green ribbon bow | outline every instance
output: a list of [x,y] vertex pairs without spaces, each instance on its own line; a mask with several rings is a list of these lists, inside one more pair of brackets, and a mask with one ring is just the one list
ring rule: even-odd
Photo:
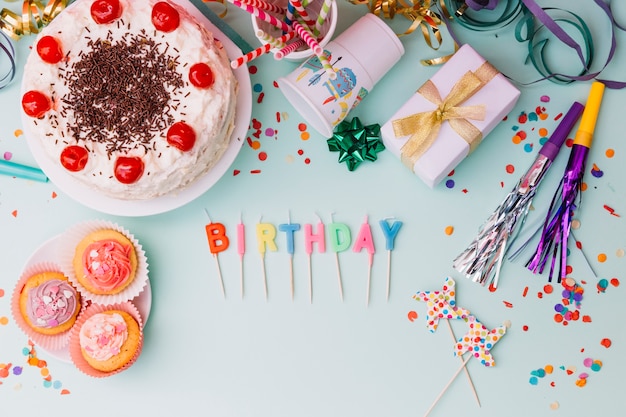
[[351,122],[343,121],[336,127],[332,137],[327,140],[328,145],[330,152],[339,152],[338,163],[346,162],[348,169],[353,172],[364,160],[375,161],[377,158],[377,153],[382,151],[386,148],[380,138],[380,124],[375,124],[364,126],[357,116]]

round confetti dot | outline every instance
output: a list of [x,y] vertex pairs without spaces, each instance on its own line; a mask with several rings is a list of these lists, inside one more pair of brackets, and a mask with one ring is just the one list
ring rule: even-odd
[[53,388],[56,389],[60,389],[62,387],[62,383],[59,381],[54,381],[53,384]]
[[553,292],[553,288],[551,284],[548,284],[544,285],[543,289],[546,294],[551,294]]
[[540,97],[540,101],[544,103],[546,103],[550,101],[550,97],[546,95],[544,95]]
[[51,388],[52,384],[52,382],[47,380],[44,380],[43,382],[43,386],[46,388]]
[[302,132],[303,131],[307,130],[307,125],[304,123],[299,123],[298,126],[298,130]]
[[287,155],[286,160],[286,162],[290,164],[293,163],[295,159],[293,155]]
[[301,141],[302,140],[306,140],[310,139],[310,133],[307,131],[305,131],[300,134]]
[[549,136],[548,135],[548,130],[545,128],[540,128],[538,131],[539,135],[543,137]]
[[450,236],[451,235],[452,235],[454,231],[454,227],[452,226],[447,226],[444,231],[446,235]]
[[538,119],[538,115],[536,114],[538,113],[532,112],[528,114],[528,120],[531,121],[537,121]]
[[576,219],[572,221],[571,225],[572,229],[576,230],[580,228],[581,224],[579,220]]
[[258,83],[253,86],[253,91],[258,93],[259,92],[263,91],[261,90],[263,89],[261,84]]
[[555,401],[550,404],[550,408],[551,410],[555,410],[559,409],[560,406],[558,402],[556,401]]
[[6,325],[10,322],[9,321],[8,317],[4,316],[0,317],[0,325]]
[[604,263],[607,259],[607,255],[603,253],[599,253],[597,257],[598,262]]
[[591,358],[585,358],[583,361],[584,366],[586,367],[590,367],[593,363],[593,359]]
[[621,258],[625,256],[626,255],[626,251],[623,249],[621,248],[616,250],[616,256],[619,258]]
[[445,184],[447,188],[451,189],[454,188],[455,184],[455,181],[451,179],[448,179]]
[[264,161],[267,159],[267,153],[265,152],[259,152],[258,156],[259,160]]
[[612,343],[611,339],[607,338],[603,338],[600,343],[603,346],[608,349],[609,348],[611,347]]
[[582,182],[580,188],[581,191],[586,191],[588,187],[587,183],[586,182]]
[[513,165],[511,164],[507,164],[505,168],[505,169],[508,174],[510,174],[514,173],[515,169]]
[[529,379],[529,383],[532,385],[538,385],[538,378],[534,376],[533,376]]
[[418,313],[414,311],[410,311],[407,316],[409,320],[409,321],[413,322],[414,321],[418,318]]
[[265,135],[269,137],[270,137],[274,136],[276,132],[275,131],[273,128],[267,128],[265,131]]
[[597,288],[599,292],[604,292],[606,292],[605,291],[609,284],[607,279],[601,279],[598,281]]
[[594,362],[590,367],[591,370],[595,372],[597,372],[601,370],[602,364],[600,361],[594,361]]
[[519,135],[518,135],[517,134],[512,137],[512,142],[517,145],[521,143],[522,139]]
[[553,366],[548,364],[548,365],[545,366],[544,369],[547,375],[548,374],[552,374],[553,370],[554,370]]
[[605,151],[606,158],[613,158],[615,154],[615,150],[610,148]]
[[524,151],[528,153],[532,152],[534,147],[532,143],[528,143],[524,145]]
[[1,288],[0,289],[0,298],[1,298],[5,295],[5,291]]
[[310,158],[305,158],[304,161],[305,164],[308,165],[309,165],[311,161]]
[[249,66],[249,70],[248,68],[250,74],[256,74],[258,70],[258,68],[254,65]]
[[619,279],[615,278],[612,278],[610,281],[611,285],[615,287],[617,287],[621,284],[620,283]]
[[525,325],[522,327],[523,331],[528,331],[529,328],[528,325]]
[[13,374],[17,376],[21,375],[23,371],[23,368],[20,366],[17,366],[13,367]]

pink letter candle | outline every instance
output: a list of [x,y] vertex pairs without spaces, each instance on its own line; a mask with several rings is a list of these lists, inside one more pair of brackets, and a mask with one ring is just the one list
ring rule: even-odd
[[305,224],[304,229],[305,249],[306,253],[310,255],[313,251],[313,244],[316,243],[318,244],[318,250],[321,254],[325,252],[325,242],[324,229],[324,225],[321,221],[317,223],[316,233],[313,232],[311,224]]
[[369,298],[371,279],[371,272],[373,260],[373,255],[375,252],[374,244],[370,226],[368,222],[367,215],[361,227],[358,234],[353,247],[353,252],[359,252],[365,248],[369,254],[368,261],[368,277],[367,281],[366,304],[369,304]]

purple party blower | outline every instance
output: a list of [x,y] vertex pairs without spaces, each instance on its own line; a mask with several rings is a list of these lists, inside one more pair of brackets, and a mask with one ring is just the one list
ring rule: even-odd
[[596,81],[592,83],[579,128],[574,139],[569,159],[559,187],[554,196],[542,229],[541,237],[534,255],[527,263],[526,267],[534,273],[542,273],[550,256],[551,258],[550,270],[548,280],[551,281],[557,262],[559,266],[558,277],[558,283],[564,277],[567,269],[567,243],[569,237],[572,217],[580,199],[580,191],[583,181],[587,156],[592,143],[598,115],[605,87],[603,83]]
[[574,102],[549,139],[542,147],[538,153],[533,163],[518,183],[480,228],[476,237],[468,247],[453,262],[453,267],[475,282],[485,285],[489,280],[493,289],[497,288],[499,277],[504,255],[523,226],[531,204],[539,185],[583,111],[584,107],[581,103]]

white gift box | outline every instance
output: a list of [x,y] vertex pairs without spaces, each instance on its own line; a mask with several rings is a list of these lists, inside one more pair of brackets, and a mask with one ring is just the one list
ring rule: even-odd
[[420,149],[427,149],[417,157],[413,154],[408,154],[415,146],[409,141],[414,139],[413,135],[396,136],[394,129],[399,120],[418,113],[433,114],[437,113],[439,106],[417,91],[381,128],[381,135],[386,148],[397,156],[417,175],[429,186],[433,188],[456,167],[513,108],[519,97],[520,91],[495,69],[471,47],[465,44],[437,71],[427,83],[436,88],[444,103],[456,83],[469,73],[477,74],[482,84],[471,96],[457,105],[462,111],[471,108],[480,108],[485,118],[464,118],[475,128],[478,135],[470,146],[469,141],[454,130],[449,120],[444,120],[440,123],[437,137],[433,143]]

